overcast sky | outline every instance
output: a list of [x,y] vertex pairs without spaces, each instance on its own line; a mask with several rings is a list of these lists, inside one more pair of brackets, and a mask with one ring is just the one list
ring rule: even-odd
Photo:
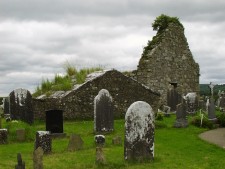
[[195,60],[200,66],[200,83],[208,83],[211,81],[215,83],[225,83],[225,0],[125,0],[0,0],[0,96],[6,96],[13,90],[17,88],[25,88],[33,92],[36,86],[40,83],[42,79],[51,78],[58,73],[64,73],[63,65],[68,61],[78,68],[87,67],[102,66],[107,69],[114,68],[120,70],[132,70],[136,69],[144,47],[147,43],[156,33],[152,29],[151,24],[157,16],[164,14],[178,17],[184,26],[187,39],[191,50]]

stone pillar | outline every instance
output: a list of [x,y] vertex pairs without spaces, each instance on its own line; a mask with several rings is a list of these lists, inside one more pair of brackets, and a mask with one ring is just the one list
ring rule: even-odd
[[125,116],[125,137],[124,154],[125,160],[129,160],[130,161],[134,160],[141,161],[148,159],[148,160],[152,160],[154,157],[154,127],[155,129],[154,122],[154,113],[151,107],[148,103],[142,101],[138,101],[134,103],[128,108],[128,109]]

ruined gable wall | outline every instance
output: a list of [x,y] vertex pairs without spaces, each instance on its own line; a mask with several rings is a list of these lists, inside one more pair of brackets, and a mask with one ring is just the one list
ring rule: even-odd
[[137,80],[142,83],[148,86],[152,89],[161,93],[162,97],[162,100],[166,102],[166,97],[168,89],[170,88],[169,83],[176,81],[178,82],[178,86],[177,91],[181,94],[189,92],[195,92],[199,93],[199,66],[194,60],[191,52],[188,45],[187,40],[184,34],[184,30],[181,26],[171,23],[164,32],[160,36],[160,43],[155,47],[151,50],[147,51],[147,53],[140,59],[137,71]]

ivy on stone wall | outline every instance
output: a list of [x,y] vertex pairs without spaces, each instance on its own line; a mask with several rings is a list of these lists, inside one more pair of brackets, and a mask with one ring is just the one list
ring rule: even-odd
[[147,55],[148,51],[153,49],[154,48],[161,42],[162,38],[162,34],[166,29],[169,25],[170,24],[172,23],[180,26],[184,29],[183,25],[180,23],[179,18],[175,17],[171,17],[163,14],[159,16],[158,16],[152,24],[153,30],[157,31],[156,37],[155,35],[150,42],[149,40],[148,43],[146,47],[145,46],[142,54],[142,57],[145,57]]

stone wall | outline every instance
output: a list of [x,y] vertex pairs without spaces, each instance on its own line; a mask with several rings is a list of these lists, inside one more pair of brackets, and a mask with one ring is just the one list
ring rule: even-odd
[[124,118],[126,112],[128,108],[133,102],[138,101],[144,101],[150,104],[156,112],[158,107],[160,99],[160,94],[151,90],[147,87],[133,79],[126,76],[119,72],[115,70],[111,70],[105,72],[98,76],[86,82],[72,91],[67,93],[59,98],[37,99],[33,99],[33,104],[35,119],[45,119],[45,110],[54,109],[63,109],[64,111],[63,115],[65,119],[93,119],[94,113],[94,99],[95,97],[101,89],[107,89],[111,95],[113,99],[114,110],[114,114],[115,118]]
[[199,66],[194,60],[191,52],[188,45],[187,40],[184,34],[184,29],[182,26],[172,23],[170,23],[166,29],[162,33],[160,32],[155,39],[158,39],[158,44],[149,50],[144,52],[139,62],[137,73],[137,78],[138,82],[142,83],[155,91],[157,91],[161,94],[163,103],[167,104],[166,98],[167,92],[170,88],[170,82],[177,82],[178,84],[177,91],[181,94],[186,94],[189,92],[195,92],[199,95]]

